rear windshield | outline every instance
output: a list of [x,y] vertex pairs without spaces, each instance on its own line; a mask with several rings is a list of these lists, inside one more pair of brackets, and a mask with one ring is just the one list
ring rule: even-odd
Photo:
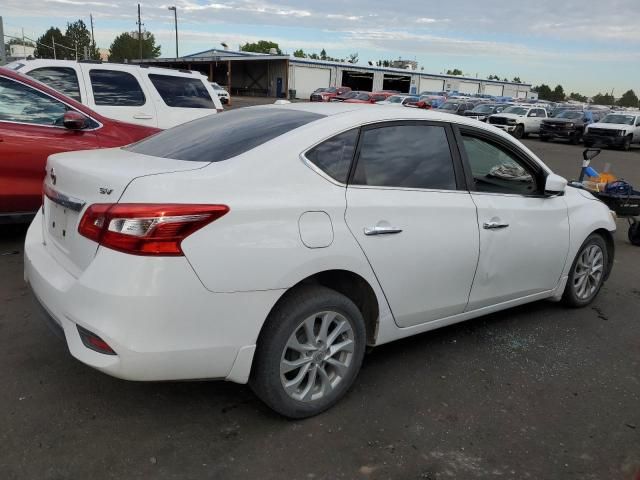
[[244,108],[205,117],[183,124],[160,133],[125,148],[126,150],[145,155],[179,160],[205,162],[219,162],[239,155],[292,130],[324,117],[323,115],[302,111],[273,108]]

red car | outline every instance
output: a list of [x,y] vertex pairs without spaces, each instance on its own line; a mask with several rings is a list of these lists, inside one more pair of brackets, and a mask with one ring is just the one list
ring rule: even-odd
[[139,140],[159,131],[159,129],[126,123],[103,117],[80,103],[35,80],[6,68],[0,68],[0,223],[17,220],[34,213],[42,204],[42,185],[47,157],[59,152],[122,146]]
[[384,92],[362,92],[354,98],[348,99],[343,103],[374,104],[379,101],[385,100],[390,96],[394,95],[394,93]]
[[335,87],[319,88],[310,95],[310,101],[315,102],[329,102],[333,98],[351,91],[351,88],[342,86],[343,87]]

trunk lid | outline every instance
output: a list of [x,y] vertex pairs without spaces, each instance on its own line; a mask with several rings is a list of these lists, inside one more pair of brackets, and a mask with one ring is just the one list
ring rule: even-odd
[[117,203],[132,180],[144,176],[203,168],[209,163],[201,162],[183,161],[146,156],[117,148],[112,149],[70,152],[50,156],[47,163],[44,187],[46,194],[43,201],[43,237],[47,250],[68,272],[77,277],[85,270],[95,256],[98,244],[78,233],[78,224],[84,212],[89,205],[97,203]]

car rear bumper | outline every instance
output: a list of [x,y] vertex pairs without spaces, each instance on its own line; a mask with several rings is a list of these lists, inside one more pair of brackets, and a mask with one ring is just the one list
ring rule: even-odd
[[[213,293],[205,289],[184,257],[158,258],[132,256],[101,248],[90,266],[77,278],[65,270],[48,252],[43,242],[40,214],[28,229],[25,245],[25,278],[54,330],[62,331],[70,353],[84,363],[115,377],[131,380],[227,379],[243,383],[247,381],[258,335],[266,317],[282,292],[276,291],[232,293],[227,294]],[[115,351],[117,355],[107,355],[87,348],[82,341],[78,326],[98,335]]]

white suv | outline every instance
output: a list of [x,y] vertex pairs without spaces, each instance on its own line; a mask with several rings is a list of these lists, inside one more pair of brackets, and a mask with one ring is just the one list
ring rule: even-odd
[[508,132],[517,138],[524,138],[530,134],[537,134],[540,132],[541,122],[548,117],[547,111],[543,108],[537,106],[521,105],[515,105],[505,109],[500,113],[491,115],[488,120],[489,124]]
[[124,64],[42,59],[35,60],[21,60],[10,63],[7,67],[36,79],[79,101],[104,116],[125,122],[166,129],[185,122],[222,111],[222,105],[206,77],[199,72]]

